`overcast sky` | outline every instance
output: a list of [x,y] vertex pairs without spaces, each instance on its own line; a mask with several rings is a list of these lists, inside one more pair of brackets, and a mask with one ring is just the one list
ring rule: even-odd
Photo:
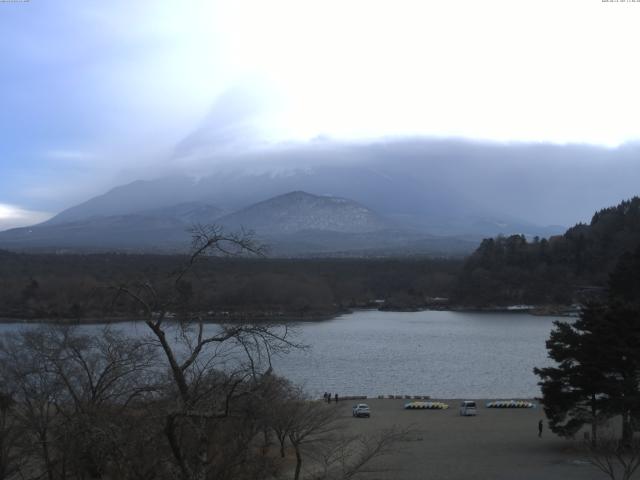
[[[611,3],[600,0],[488,0],[424,1],[184,0],[33,0],[26,2],[0,2],[0,228],[31,223],[139,175],[154,176],[204,124],[230,127],[218,135],[236,149],[328,138],[346,141],[408,136],[453,137],[485,140],[593,144],[611,148],[640,139],[640,65],[636,58],[640,41],[640,3]],[[211,111],[221,116],[212,122]]]

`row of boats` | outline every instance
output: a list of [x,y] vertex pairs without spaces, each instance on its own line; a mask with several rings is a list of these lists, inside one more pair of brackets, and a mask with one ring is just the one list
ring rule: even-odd
[[449,408],[448,404],[441,402],[429,402],[416,401],[412,402],[407,402],[404,407],[406,409],[445,409]]
[[486,405],[487,408],[534,408],[536,407],[535,403],[527,401],[507,400],[509,401],[496,401],[488,402]]
[[[501,401],[491,401],[485,404],[486,408],[535,408],[536,404],[530,401],[516,400],[505,400]],[[404,409],[436,409],[441,410],[448,409],[449,405],[443,402],[421,401],[413,401],[405,404]]]

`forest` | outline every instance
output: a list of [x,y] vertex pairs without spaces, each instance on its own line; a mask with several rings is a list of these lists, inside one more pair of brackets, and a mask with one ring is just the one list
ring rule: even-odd
[[[401,309],[418,308],[428,304],[431,300],[448,296],[462,264],[462,260],[432,259],[308,259],[222,258],[203,258],[194,269],[194,275],[180,287],[200,311],[208,313],[211,319],[233,320],[273,318],[278,319],[307,319],[323,318],[354,308],[380,306],[379,300]],[[0,252],[0,317],[31,319],[62,319],[88,321],[137,317],[140,313],[135,306],[121,299],[114,301],[118,285],[147,280],[164,288],[171,288],[171,275],[187,261],[185,256],[106,254],[77,255],[31,254]]]
[[453,295],[458,303],[469,305],[494,305],[525,304],[540,305],[577,303],[604,293],[610,273],[623,254],[633,252],[640,244],[640,198],[635,197],[612,207],[603,209],[595,213],[589,224],[578,224],[566,231],[564,235],[529,241],[522,235],[485,239],[474,253],[467,259],[457,280]]

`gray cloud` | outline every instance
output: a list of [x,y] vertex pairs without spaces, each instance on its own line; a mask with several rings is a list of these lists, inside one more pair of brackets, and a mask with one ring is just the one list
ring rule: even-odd
[[[403,41],[407,28],[382,38],[378,30],[398,8],[392,3],[369,11],[379,21],[363,25],[365,35],[353,35],[354,22],[363,12],[335,1],[308,16],[304,7],[255,5],[260,14],[248,19],[243,5],[230,8],[202,0],[189,9],[176,2],[130,1],[91,2],[71,0],[67,2],[31,2],[3,12],[2,77],[0,124],[3,135],[0,200],[24,211],[57,211],[132,180],[178,175],[201,179],[193,195],[219,189],[219,201],[234,205],[294,188],[354,197],[382,211],[453,212],[461,216],[472,210],[516,216],[541,224],[587,221],[594,210],[638,193],[640,148],[636,143],[609,148],[570,144],[476,142],[456,139],[402,138],[370,141],[334,141],[322,132],[335,131],[348,137],[351,132],[454,132],[494,138],[589,138],[612,141],[638,137],[632,119],[637,99],[620,89],[596,91],[602,77],[637,78],[637,69],[624,53],[636,43],[619,41],[625,50],[587,50],[598,43],[590,29],[578,31],[584,53],[569,68],[561,42],[550,36],[539,38],[536,23],[525,22],[518,27],[531,35],[517,32],[530,50],[513,41],[515,66],[505,65],[502,56],[484,36],[475,35],[476,49],[468,49],[468,39],[440,21],[426,29],[419,15],[403,12],[421,41]],[[269,128],[282,129],[275,138],[306,138],[318,134],[316,141],[268,143]],[[428,7],[457,23],[457,9],[437,1]],[[554,80],[543,67],[553,58],[566,71]],[[606,31],[615,35],[637,31],[630,21]],[[453,50],[426,39],[450,38]],[[270,80],[284,101],[265,91]],[[515,25],[490,16],[498,29]],[[599,6],[592,6],[589,14],[600,20]],[[328,40],[321,36],[328,27],[336,27]],[[562,9],[563,18],[572,18],[573,8]],[[476,33],[487,29],[485,25],[471,24]],[[528,12],[547,18],[545,9]],[[425,44],[430,62],[420,62],[425,53]],[[284,14],[298,15],[299,24]],[[564,39],[566,28],[554,33]],[[604,60],[608,68],[593,68]],[[483,68],[470,69],[477,60]]]
[[[148,203],[169,204],[173,202],[194,200],[205,201],[232,210],[291,190],[304,190],[317,194],[327,194],[352,198],[387,215],[410,215],[413,221],[434,225],[445,222],[463,224],[466,218],[518,219],[541,225],[571,225],[580,221],[589,221],[593,212],[640,193],[640,144],[630,144],[615,148],[572,145],[478,142],[454,139],[405,138],[382,141],[350,143],[327,140],[233,151],[219,150],[214,155],[192,156],[186,163],[184,157],[167,157],[166,161],[155,165],[152,175],[132,171],[130,179],[146,178],[152,181],[132,187],[129,198],[141,198]],[[212,136],[190,137],[194,151],[213,151],[216,145],[205,146]],[[127,208],[135,208],[135,201],[127,201]],[[108,206],[113,212],[119,209],[117,204]],[[201,146],[195,139],[205,139]]]

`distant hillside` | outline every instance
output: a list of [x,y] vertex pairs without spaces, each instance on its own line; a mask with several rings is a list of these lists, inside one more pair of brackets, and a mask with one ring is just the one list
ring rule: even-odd
[[269,256],[304,257],[370,257],[374,258],[387,257],[411,257],[428,255],[434,257],[463,257],[469,255],[478,245],[478,241],[456,237],[432,236],[408,230],[394,229],[385,229],[372,232],[351,233],[315,230],[305,230],[290,234],[269,236],[262,237],[269,246]]
[[129,184],[116,187],[101,195],[92,198],[82,203],[65,210],[46,222],[46,224],[59,224],[91,218],[135,214],[146,211],[159,209],[187,203],[198,203],[192,194],[194,182],[186,177],[178,176],[174,177],[167,177],[151,181],[136,181]]
[[178,220],[185,224],[190,225],[197,223],[206,224],[215,222],[226,213],[224,210],[216,206],[201,202],[186,202],[163,207],[156,207],[151,209],[138,212],[141,215],[157,218],[173,218]]
[[147,208],[126,214],[106,215],[113,210],[114,202],[97,199],[99,207],[82,205],[76,210],[71,209],[48,222],[30,227],[0,232],[0,247],[26,251],[60,251],[100,252],[111,250],[146,253],[173,253],[186,251],[190,244],[189,228],[195,224],[217,224],[229,231],[247,230],[255,232],[258,241],[268,246],[270,255],[287,257],[322,256],[338,257],[395,256],[429,255],[436,256],[459,256],[469,254],[477,244],[477,239],[434,236],[406,227],[396,227],[395,223],[353,200],[329,196],[319,196],[297,191],[274,197],[225,215],[221,208],[202,202],[187,202],[155,208]]
[[457,290],[458,301],[465,303],[499,304],[528,303],[569,303],[578,298],[581,292],[593,291],[605,286],[610,272],[623,254],[635,251],[640,245],[640,197],[635,197],[612,207],[603,209],[594,214],[590,224],[579,224],[569,229],[562,235],[540,240],[528,241],[521,235],[485,239],[465,264]]
[[218,223],[230,229],[236,229],[244,226],[255,230],[258,234],[279,235],[296,233],[301,231],[312,230],[351,233],[360,233],[377,231],[390,227],[390,222],[364,206],[345,198],[312,195],[305,192],[297,191],[281,195],[253,205],[219,219]]
[[33,250],[45,251],[62,249],[86,251],[123,250],[141,251],[166,248],[178,244],[186,245],[189,240],[185,224],[174,218],[161,218],[134,214],[130,215],[99,217],[52,225],[47,224],[10,230],[0,233],[0,244],[5,248],[28,251]]
[[190,236],[187,230],[194,224],[199,223],[206,224],[215,222],[224,212],[220,208],[198,202],[188,202],[175,205],[145,210],[136,213],[117,215],[95,215],[88,218],[75,219],[71,214],[67,220],[56,218],[42,224],[0,232],[0,245],[9,248],[23,250],[72,249],[95,251],[115,249],[120,250],[147,251],[174,249],[182,249],[190,243]]

